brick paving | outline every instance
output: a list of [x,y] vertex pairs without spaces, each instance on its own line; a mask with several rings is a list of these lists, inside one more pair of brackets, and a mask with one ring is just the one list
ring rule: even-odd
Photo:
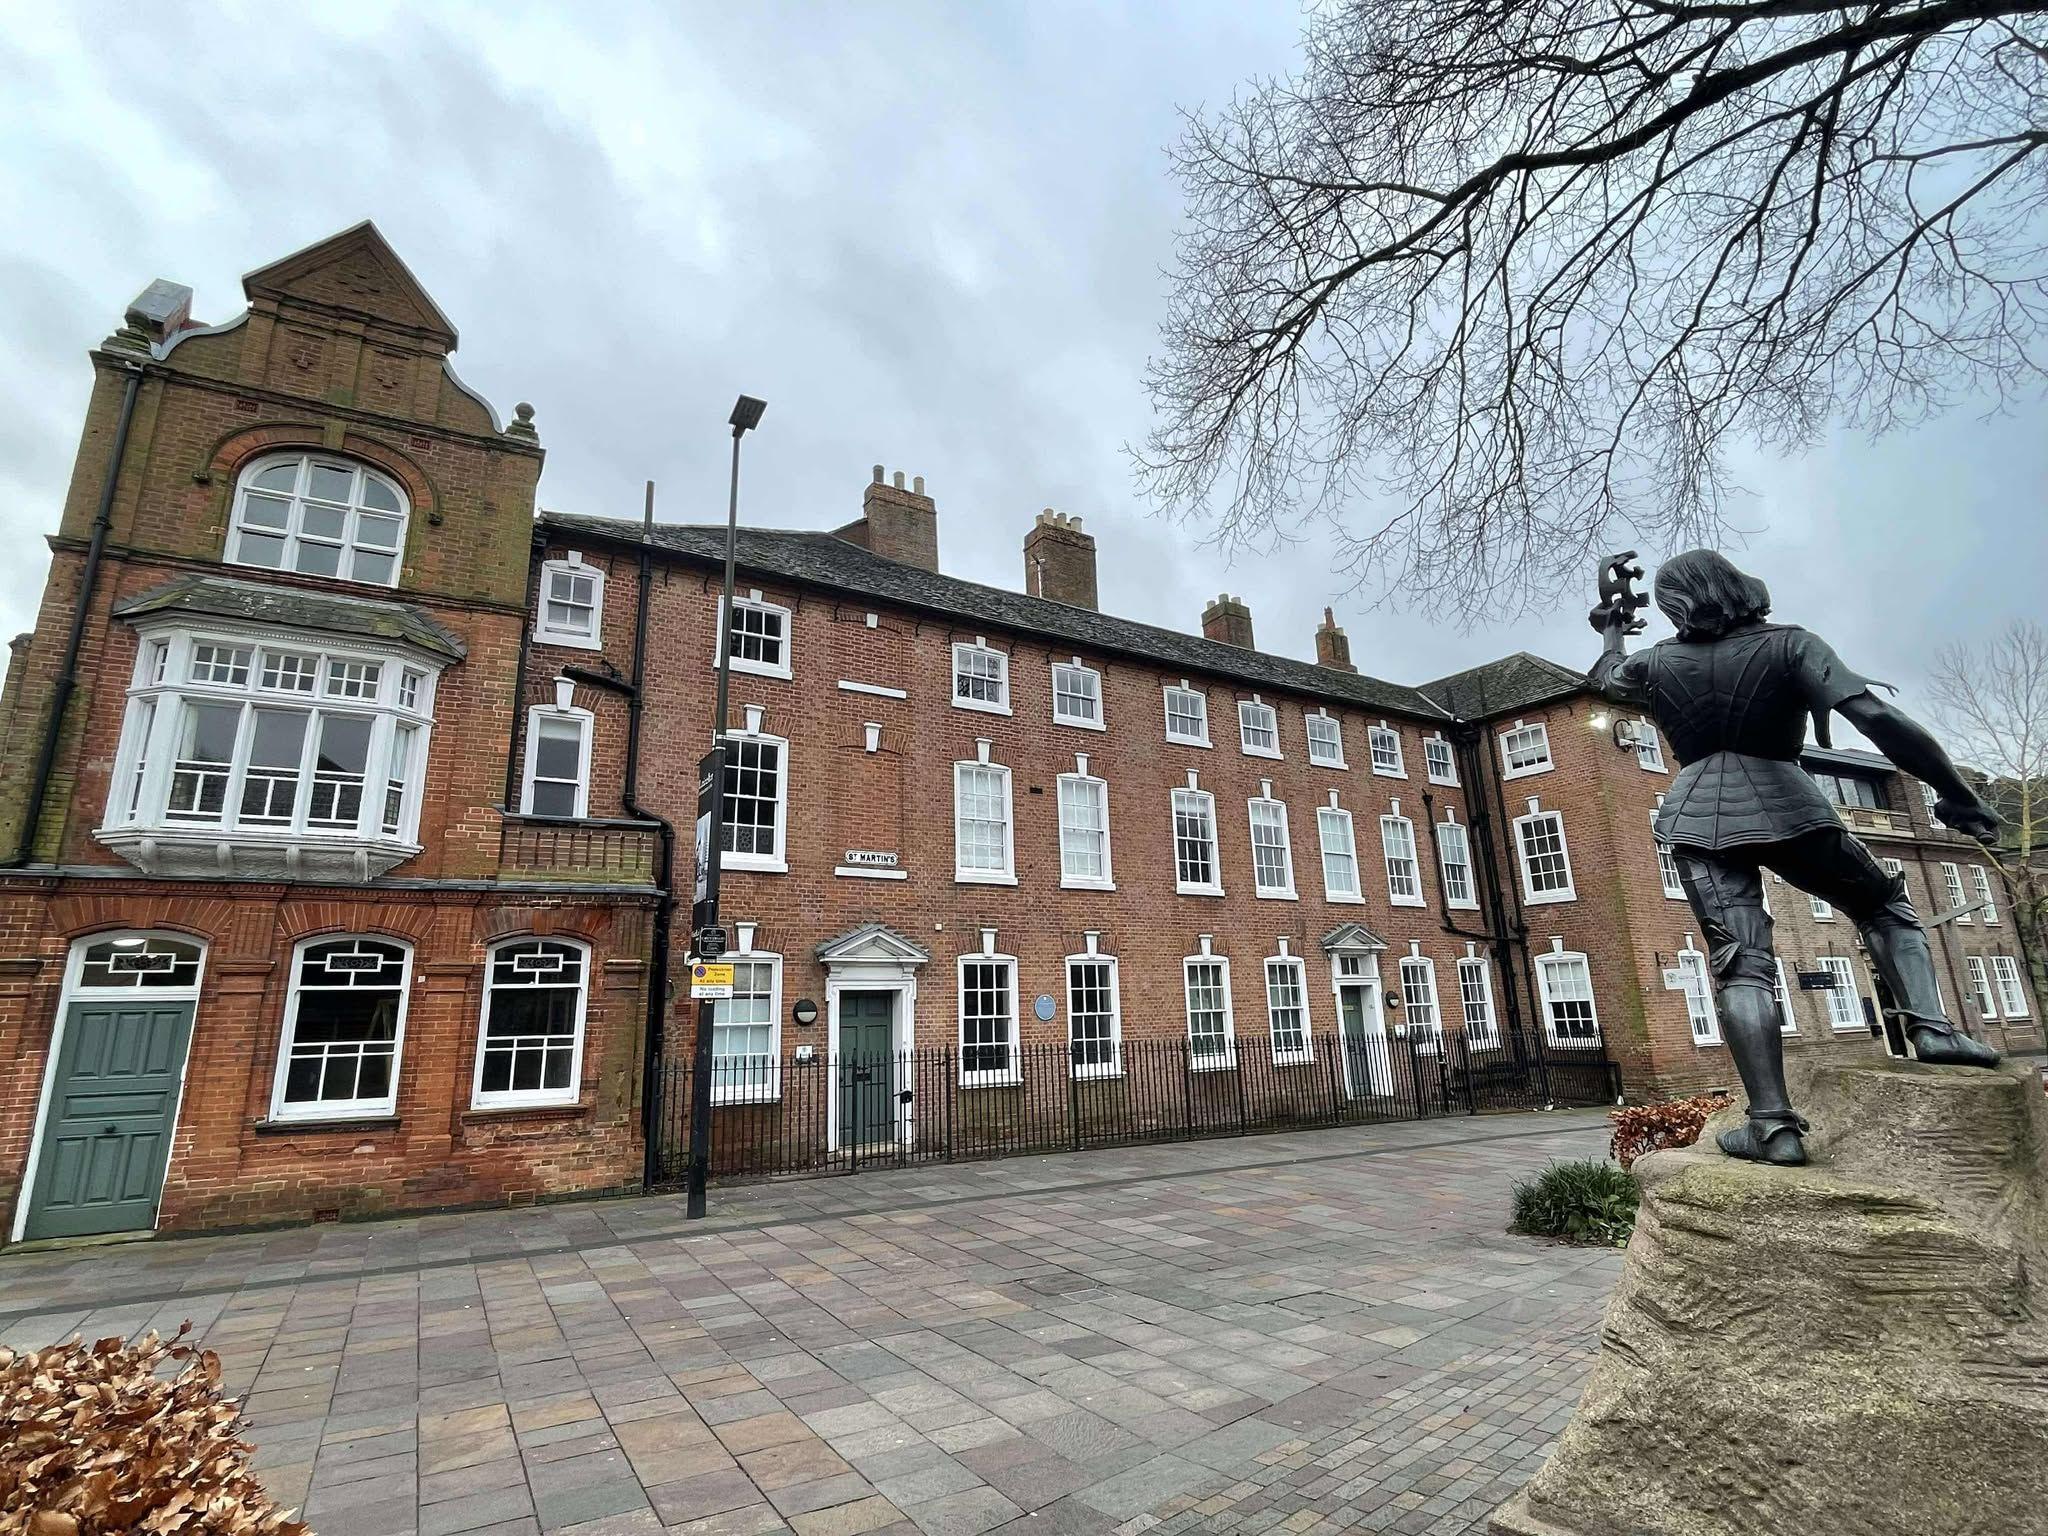
[[638,1536],[649,1532],[1090,1536],[1116,1532],[1470,1532],[1533,1471],[1576,1401],[1620,1256],[1517,1239],[1503,1232],[1510,1179],[1605,1145],[1599,1115],[1561,1114],[1402,1124],[713,1190],[713,1219],[687,1227],[666,1197],[0,1256],[0,1342],[20,1345],[193,1322],[246,1399],[261,1475],[324,1536]]

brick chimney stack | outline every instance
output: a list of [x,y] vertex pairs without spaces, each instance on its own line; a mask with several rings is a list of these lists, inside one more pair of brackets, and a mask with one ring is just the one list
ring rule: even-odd
[[1028,594],[1091,610],[1098,609],[1096,541],[1082,530],[1081,518],[1065,516],[1049,508],[1040,512],[1024,543],[1025,590]]
[[916,476],[906,490],[904,472],[898,471],[885,480],[884,466],[875,465],[863,498],[863,518],[833,531],[835,535],[881,556],[936,573],[939,568],[935,501],[925,494],[924,479]]
[[1348,639],[1344,630],[1335,624],[1333,610],[1326,606],[1322,622],[1315,632],[1315,645],[1318,664],[1331,669],[1354,673],[1358,670],[1351,660]]
[[1255,649],[1251,614],[1247,604],[1239,597],[1223,594],[1205,607],[1202,617],[1202,632],[1209,639],[1247,649]]

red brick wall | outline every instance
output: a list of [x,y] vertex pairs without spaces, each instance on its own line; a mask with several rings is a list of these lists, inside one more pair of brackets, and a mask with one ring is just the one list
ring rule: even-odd
[[[1402,734],[1407,778],[1378,777],[1368,770],[1366,729],[1381,713],[1338,707],[1348,769],[1310,765],[1301,714],[1324,702],[1262,691],[1278,711],[1283,760],[1245,757],[1239,749],[1236,704],[1255,690],[1228,680],[1189,676],[1209,697],[1210,750],[1165,741],[1162,688],[1184,674],[1093,652],[1081,659],[1102,672],[1105,732],[1052,723],[1050,666],[1075,648],[741,574],[738,588],[792,609],[792,680],[734,673],[732,723],[759,705],[765,732],[789,739],[788,874],[727,871],[723,919],[758,923],[756,949],[784,956],[782,1049],[826,1045],[825,1018],[806,1031],[787,1019],[796,998],[824,1001],[825,970],[813,957],[820,942],[870,921],[888,924],[932,952],[917,982],[916,1046],[957,1046],[956,959],[980,948],[980,928],[996,927],[998,952],[1017,957],[1022,1039],[1066,1040],[1065,956],[1083,952],[1085,931],[1100,931],[1100,953],[1118,957],[1124,1038],[1186,1038],[1181,962],[1207,933],[1230,961],[1239,1049],[1267,1048],[1263,963],[1283,936],[1306,964],[1311,1027],[1320,1034],[1336,1030],[1329,960],[1318,941],[1338,923],[1361,921],[1388,940],[1383,982],[1414,940],[1436,960],[1443,1016],[1458,1019],[1455,963],[1467,941],[1447,933],[1423,797],[1465,813],[1463,791],[1427,783],[1421,740],[1440,723],[1385,716]],[[658,558],[652,586],[642,797],[687,833],[696,809],[695,763],[709,741],[719,572]],[[979,736],[1012,774],[1016,886],[956,883],[953,862],[953,763],[974,758]],[[1061,889],[1055,778],[1074,769],[1077,752],[1108,785],[1114,892]],[[1175,894],[1169,794],[1192,768],[1216,798],[1225,898]],[[1297,901],[1254,897],[1246,802],[1265,778],[1288,807]],[[953,708],[950,644],[980,635],[1010,653],[1011,716]],[[550,558],[572,547],[607,570],[604,658],[629,673],[636,558],[601,541],[552,538]],[[1324,899],[1314,813],[1333,788],[1353,817],[1365,902],[1335,904]],[[1396,801],[1415,821],[1427,908],[1389,905],[1377,818]],[[624,708],[586,687],[575,702],[599,712],[591,812],[615,815]],[[529,704],[548,700],[561,665],[592,666],[591,651],[536,646],[527,689]],[[834,874],[849,847],[898,852],[903,880],[861,879]],[[668,1039],[672,1052],[688,1052],[694,1009],[680,1003]],[[904,700],[841,690],[842,679],[905,690]],[[1033,1018],[1030,1001],[1045,992],[1059,1001],[1051,1024]],[[864,751],[865,723],[882,725],[880,751]],[[1481,913],[1460,910],[1459,925],[1477,932]]]
[[[636,1185],[642,1169],[639,1104],[652,895],[600,895],[577,885],[652,883],[648,867],[530,867],[566,843],[529,846],[515,880],[499,886],[508,725],[515,711],[539,448],[523,426],[501,434],[484,404],[457,386],[442,365],[447,338],[361,238],[342,237],[334,264],[310,256],[268,271],[245,319],[214,334],[192,334],[158,360],[103,350],[38,623],[9,680],[10,740],[40,739],[112,446],[126,366],[145,369],[42,825],[33,850],[43,867],[0,875],[0,1230],[12,1220],[59,1011],[65,962],[74,937],[110,928],[168,928],[205,938],[210,953],[161,1213],[163,1227],[207,1227],[520,1199]],[[416,604],[456,634],[468,653],[440,673],[421,804],[420,854],[391,871],[390,883],[346,890],[252,882],[147,880],[95,841],[123,721],[137,635],[110,612],[121,600],[189,571]],[[403,936],[415,946],[395,1123],[276,1129],[266,1126],[294,944],[307,936],[345,932]],[[235,478],[253,456],[280,448],[316,448],[373,463],[401,481],[412,501],[397,590],[223,565]],[[593,945],[581,1098],[566,1109],[478,1112],[470,1107],[486,945],[497,937],[572,933]],[[13,847],[27,773],[0,778],[0,841]]]

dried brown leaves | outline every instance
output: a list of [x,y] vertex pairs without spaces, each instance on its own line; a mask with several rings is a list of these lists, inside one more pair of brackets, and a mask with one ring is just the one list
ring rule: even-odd
[[167,1342],[152,1331],[132,1347],[116,1336],[88,1345],[76,1336],[67,1344],[25,1354],[0,1347],[0,1536],[310,1536],[310,1530],[272,1500],[249,1470],[238,1405],[222,1395],[219,1357],[181,1342],[192,1326],[188,1322]]
[[1694,1145],[1710,1116],[1729,1104],[1727,1096],[1710,1094],[1690,1099],[1615,1109],[1610,1116],[1615,1128],[1610,1153],[1625,1171],[1637,1158],[1650,1151]]

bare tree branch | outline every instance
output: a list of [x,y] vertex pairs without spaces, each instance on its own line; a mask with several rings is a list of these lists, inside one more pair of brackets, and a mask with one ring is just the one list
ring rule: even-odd
[[2048,309],[2048,3],[1900,0],[1850,6],[1797,0],[1341,0],[1311,22],[1301,75],[1254,89],[1213,116],[1190,115],[1174,161],[1188,201],[1162,349],[1147,374],[1159,420],[1136,461],[1158,505],[1236,544],[1328,524],[1353,584],[1465,619],[1511,614],[1581,580],[1586,558],[1620,542],[1664,549],[1725,540],[1730,454],[1746,445],[1795,451],[1837,424],[1878,432],[1934,414],[1967,392],[2003,400],[2041,384]]

